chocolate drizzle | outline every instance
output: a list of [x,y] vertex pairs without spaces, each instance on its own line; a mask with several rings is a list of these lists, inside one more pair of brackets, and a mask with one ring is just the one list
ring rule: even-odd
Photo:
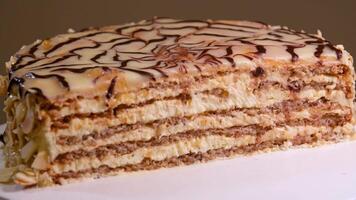
[[41,98],[45,98],[44,94],[41,92],[43,91],[38,88],[33,87],[29,89],[29,93],[27,94],[34,93],[38,96],[43,97]]
[[256,69],[251,72],[251,74],[255,77],[259,77],[263,75],[264,75],[265,72],[263,68],[261,67],[257,67]]
[[[45,79],[54,78],[66,91],[70,91],[72,85],[77,83],[72,77],[80,78],[93,69],[113,72],[122,74],[124,80],[129,79],[133,72],[142,77],[142,81],[154,81],[162,77],[168,77],[172,74],[181,73],[189,73],[195,71],[201,72],[210,67],[218,67],[222,65],[228,65],[232,67],[238,67],[241,62],[256,62],[253,60],[268,57],[274,57],[278,58],[282,55],[277,55],[271,48],[276,48],[288,52],[291,56],[290,61],[294,62],[304,58],[294,50],[298,48],[305,48],[309,46],[315,46],[315,51],[306,50],[320,60],[322,53],[329,57],[334,56],[338,59],[342,58],[343,52],[328,41],[318,36],[285,28],[270,26],[260,22],[205,20],[177,20],[157,17],[150,20],[118,26],[86,29],[78,32],[66,34],[43,41],[38,41],[31,45],[24,48],[17,53],[9,71],[9,92],[14,85],[18,86],[22,95],[26,84],[27,92],[39,94],[46,96],[48,88],[46,86],[33,88],[26,80],[31,79]],[[97,84],[101,75],[93,75],[93,84]],[[334,55],[324,52],[325,48],[335,51]],[[106,96],[111,97],[115,91],[108,90]],[[119,80],[113,79],[110,84]],[[73,88],[77,88],[75,84]]]
[[295,48],[298,48],[296,47],[291,45],[287,45],[287,49],[286,49],[288,53],[290,53],[292,58],[292,62],[294,62],[298,60],[299,56],[294,52]]
[[314,57],[320,58],[321,54],[322,54],[325,47],[325,45],[318,45],[314,54],[316,56]]
[[326,46],[333,50],[334,51],[335,51],[337,58],[340,59],[342,58],[342,51],[339,49],[338,49],[334,46],[329,43],[326,45]]
[[36,74],[32,72],[29,72],[24,75],[28,78],[30,78],[35,79],[33,78],[41,79],[56,78],[59,82],[65,89],[70,90],[70,86],[69,85],[65,78],[65,77],[62,76],[57,74],[41,75]]
[[52,48],[42,54],[46,55],[44,56],[48,56],[48,54],[49,54],[56,51],[56,50],[61,48],[67,45],[69,45],[75,42],[84,38],[92,37],[93,36],[103,34],[108,32],[100,31],[99,31],[97,32],[91,33],[83,35],[84,36],[70,38],[67,40],[63,42],[58,43],[52,47]]
[[112,97],[114,90],[116,82],[117,77],[114,77],[111,81],[108,89],[106,94],[106,98],[109,99]]
[[1,133],[0,138],[0,142],[4,144],[5,144],[4,135],[4,133]]
[[92,58],[90,60],[96,63],[99,63],[97,60],[101,58],[101,57],[106,55],[107,53],[107,51],[105,51],[96,55]]
[[11,79],[9,83],[8,90],[7,92],[9,96],[11,93],[11,91],[16,85],[18,88],[20,96],[23,96],[23,90],[24,86],[23,85],[25,81],[23,78],[15,77]]
[[266,48],[264,46],[260,45],[256,45],[257,53],[257,54],[261,55],[259,54],[265,54],[266,52]]

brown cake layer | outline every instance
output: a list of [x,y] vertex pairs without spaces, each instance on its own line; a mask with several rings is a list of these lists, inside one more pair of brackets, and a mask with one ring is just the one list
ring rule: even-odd
[[[237,111],[245,113],[249,115],[255,115],[279,113],[283,113],[286,117],[290,116],[290,112],[297,111],[301,111],[304,109],[310,109],[315,110],[315,112],[339,109],[349,109],[343,107],[336,103],[328,101],[324,97],[316,101],[312,102],[305,100],[289,100],[278,103],[268,107],[262,108],[239,108],[228,110],[210,111],[191,116],[181,117],[173,117],[160,120],[156,120],[152,122],[148,123],[143,123],[139,122],[135,124],[121,125],[113,127],[109,127],[105,130],[101,132],[97,132],[79,137],[73,136],[59,136],[56,141],[58,145],[71,145],[80,143],[92,138],[97,139],[104,139],[109,137],[115,134],[119,134],[124,133],[130,130],[137,129],[144,126],[156,127],[163,124],[168,124],[166,125],[174,124],[180,121],[190,120],[198,116],[224,116],[228,115],[232,112]],[[315,125],[325,125],[321,120],[319,123],[314,120]],[[287,117],[284,123],[289,124],[288,118]]]
[[[168,136],[156,137],[151,139],[147,141],[133,141],[121,143],[107,145],[98,147],[91,151],[79,150],[61,154],[55,159],[53,163],[59,163],[63,164],[80,158],[87,157],[96,157],[101,158],[108,155],[113,155],[118,156],[130,153],[140,148],[150,147],[164,145],[184,140],[191,138],[200,137],[206,135],[222,135],[230,137],[238,137],[246,135],[263,135],[266,131],[270,130],[274,127],[262,127],[258,125],[251,125],[249,126],[243,126],[220,129],[197,130],[193,130]],[[315,127],[324,126],[333,127],[337,126],[341,126],[349,122],[351,118],[351,114],[342,116],[335,114],[327,114],[317,119],[309,120],[305,119],[283,122],[275,127],[290,126],[317,126]]]
[[[255,91],[266,89],[272,86],[290,91],[297,92],[305,88],[323,89],[330,85],[334,89],[344,91],[347,97],[351,98],[352,92],[352,88],[346,84],[348,80],[343,80],[342,75],[349,72],[346,66],[317,66],[307,67],[299,67],[288,69],[282,68],[280,73],[285,77],[287,83],[281,83],[277,81],[272,81],[268,79],[268,74],[270,69],[264,69],[258,74],[254,71],[248,72],[255,81],[255,85],[250,85],[251,89]],[[224,90],[224,88],[210,88],[209,90],[201,91],[199,89],[199,85],[206,84],[209,79],[213,79],[235,73],[237,75],[244,72],[239,71],[235,72],[226,71],[228,72],[218,72],[216,75],[192,77],[172,82],[158,82],[148,87],[140,89],[139,91],[124,93],[111,98],[105,109],[97,113],[98,117],[104,113],[113,112],[110,110],[117,110],[136,107],[149,104],[155,101],[171,99],[184,99],[185,97],[189,98],[189,93],[192,93],[191,89],[194,85],[196,92],[216,94],[221,96],[221,93],[216,93],[218,89]],[[84,98],[79,96],[75,98],[68,99],[64,102],[56,102],[52,103],[48,102],[44,102],[41,106],[41,110],[46,111],[46,115],[48,115],[53,119],[57,120],[91,115],[95,113],[82,112],[77,113],[76,110],[86,110],[80,102],[84,100],[87,101],[91,98]],[[317,75],[325,75],[338,78],[339,83],[310,81],[306,82],[303,79],[312,77]],[[167,96],[166,90],[177,91],[173,96]],[[102,102],[101,101],[105,100],[98,96],[92,98],[92,101]],[[70,110],[70,112],[64,115],[59,112],[65,109]],[[148,95],[151,90],[156,90],[155,95]],[[275,71],[271,71],[271,73],[275,73]],[[136,98],[138,100],[131,100]]]
[[111,168],[104,165],[98,168],[79,171],[73,172],[65,172],[61,174],[53,174],[51,175],[54,182],[58,184],[62,182],[64,178],[65,179],[73,179],[89,177],[98,177],[107,175],[111,173],[119,173],[136,171],[143,170],[152,170],[156,169],[161,168],[173,167],[181,165],[188,165],[196,163],[210,161],[219,158],[227,158],[233,156],[240,155],[244,155],[257,152],[266,149],[271,149],[275,148],[282,149],[286,141],[291,142],[291,145],[297,146],[300,145],[307,144],[311,145],[324,142],[336,142],[344,137],[342,135],[338,135],[332,132],[327,133],[329,134],[324,134],[321,136],[316,134],[308,135],[298,135],[291,140],[278,140],[261,142],[254,144],[243,146],[238,147],[234,147],[230,149],[215,149],[202,153],[192,153],[177,157],[166,159],[162,161],[157,161],[145,159],[139,164],[122,166],[115,168]]

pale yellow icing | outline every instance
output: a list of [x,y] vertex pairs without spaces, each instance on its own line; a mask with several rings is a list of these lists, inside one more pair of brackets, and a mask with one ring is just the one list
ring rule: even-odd
[[154,19],[118,26],[109,26],[64,34],[45,40],[39,40],[32,44],[24,47],[14,55],[6,65],[11,74],[11,81],[10,86],[16,85],[22,87],[22,95],[27,92],[41,94],[49,99],[56,99],[72,95],[105,95],[109,98],[118,92],[130,90],[146,85],[151,81],[178,74],[195,73],[204,73],[210,70],[225,70],[229,68],[248,67],[253,69],[269,60],[286,63],[315,63],[321,61],[325,64],[341,63],[351,65],[351,59],[348,53],[340,46],[334,46],[320,36],[292,30],[285,27],[271,26],[256,22],[225,20],[180,20],[164,18],[154,18]]

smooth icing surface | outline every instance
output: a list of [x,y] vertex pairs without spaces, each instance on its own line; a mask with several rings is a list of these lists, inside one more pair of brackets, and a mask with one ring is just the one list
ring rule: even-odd
[[195,73],[202,73],[210,69],[249,66],[253,68],[268,60],[290,63],[305,61],[313,63],[322,61],[348,63],[349,55],[339,46],[334,46],[320,36],[292,30],[285,27],[267,25],[259,22],[216,20],[180,20],[165,18],[154,18],[154,19],[118,26],[110,26],[99,28],[92,28],[76,32],[64,34],[45,40],[39,40],[32,44],[22,48],[7,64],[10,75],[10,88],[15,85],[20,86],[20,94],[35,93],[50,99],[55,99],[69,94],[86,95],[104,95],[108,98],[119,92],[136,88],[163,77],[169,77],[176,74]]

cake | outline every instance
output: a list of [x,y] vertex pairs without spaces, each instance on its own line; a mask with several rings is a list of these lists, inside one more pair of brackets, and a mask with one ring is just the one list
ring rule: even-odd
[[6,167],[0,172],[1,182],[12,182],[25,186],[49,186],[143,170],[150,170],[205,162],[210,160],[299,147],[309,147],[352,139],[355,134],[353,119],[354,73],[352,57],[341,45],[334,45],[322,37],[321,33],[311,34],[281,26],[272,26],[260,22],[227,20],[182,20],[156,17],[150,20],[115,26],[93,27],[79,31],[70,30],[65,34],[37,41],[20,49],[5,65],[9,76],[1,79],[1,88],[7,88],[7,96],[4,109],[7,115],[4,151]]

